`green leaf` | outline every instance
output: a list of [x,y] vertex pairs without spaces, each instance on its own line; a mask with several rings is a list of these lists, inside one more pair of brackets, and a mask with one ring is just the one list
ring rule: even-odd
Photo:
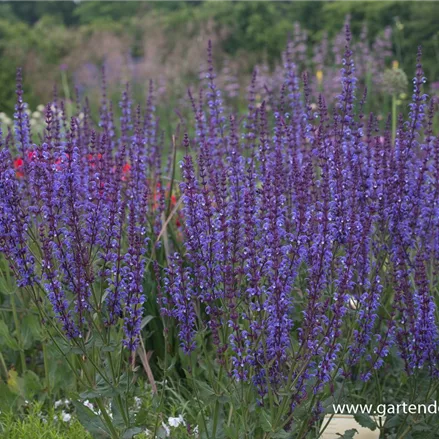
[[141,329],[142,329],[151,322],[154,318],[154,316],[150,315],[146,316],[142,319],[141,325]]
[[196,385],[199,390],[200,398],[204,401],[210,401],[216,398],[216,395],[213,389],[205,382],[200,380],[196,382]]
[[118,395],[122,390],[117,388],[113,385],[111,383],[107,383],[101,376],[98,376],[96,382],[96,387],[87,391],[81,393],[80,396],[83,399],[92,399],[102,397],[114,397]]
[[273,430],[273,428],[271,422],[271,418],[269,414],[265,411],[261,411],[260,413],[259,420],[260,418],[261,428],[262,428],[264,432],[272,432]]
[[274,439],[291,439],[291,433],[284,431],[286,430],[281,430],[271,435],[271,438]]
[[358,413],[354,415],[354,418],[362,427],[367,428],[373,431],[375,430],[377,426],[375,421],[367,414],[363,413]]
[[343,435],[342,435],[338,433],[336,434],[342,439],[353,439],[356,433],[358,433],[359,432],[355,429],[348,429],[350,430],[346,430]]
[[77,346],[72,346],[74,347],[70,347],[69,351],[75,354],[81,355],[84,354],[84,350],[81,348]]
[[23,349],[30,349],[35,341],[41,341],[42,337],[41,325],[38,317],[32,314],[31,314],[24,317],[21,322],[20,329],[21,327],[21,332],[23,343]]
[[100,417],[91,410],[78,401],[73,401],[78,419],[85,429],[91,433],[94,438],[105,439],[112,437],[102,421]]
[[9,329],[4,321],[0,321],[0,346],[3,346],[8,348],[14,351],[19,351],[20,349],[18,344],[16,340],[12,335],[9,330]]
[[94,390],[88,390],[90,391],[85,391],[81,393],[79,395],[81,399],[92,399],[99,398],[101,395],[98,391]]
[[134,437],[134,436],[143,432],[145,430],[139,427],[133,427],[128,429],[124,432],[124,433],[122,437],[124,439],[130,439]]
[[113,400],[111,403],[111,409],[113,424],[114,425],[118,428],[124,429],[123,428],[125,427],[125,423],[121,412],[118,404]]
[[8,371],[8,375],[7,384],[10,391],[16,395],[23,394],[22,389],[23,391],[22,379],[18,376],[18,372],[12,369]]
[[23,382],[24,394],[27,400],[33,399],[42,389],[42,385],[39,377],[31,370],[26,370],[23,375]]
[[422,423],[418,423],[412,426],[412,432],[421,433],[431,432],[432,427],[423,422]]
[[10,411],[14,406],[18,398],[16,394],[9,388],[8,384],[1,382],[0,383],[0,410],[2,413],[5,412]]
[[387,429],[391,429],[392,428],[397,427],[401,424],[402,418],[400,415],[396,415],[386,419],[385,426]]
[[160,439],[164,439],[169,437],[166,431],[163,427],[160,427],[157,432],[157,438]]

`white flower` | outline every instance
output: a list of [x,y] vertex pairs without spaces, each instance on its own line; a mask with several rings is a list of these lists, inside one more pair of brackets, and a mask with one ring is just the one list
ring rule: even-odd
[[136,396],[134,397],[135,407],[138,411],[141,408],[142,402],[141,398],[140,398]]
[[170,417],[168,420],[168,422],[169,426],[174,427],[178,427],[182,424],[184,424],[184,419],[181,414],[179,417]]
[[359,303],[357,299],[351,296],[350,296],[349,300],[349,304],[350,308],[354,310],[358,310],[359,308]]
[[152,433],[149,429],[145,429],[144,432],[144,433],[146,437],[150,437],[150,436]]
[[198,425],[194,427],[193,431],[194,435],[198,435],[199,431]]
[[96,410],[91,402],[88,401],[90,400],[85,400],[83,403],[84,406],[91,410],[94,414],[99,415],[101,415],[101,413],[100,409],[98,409]]
[[61,419],[65,422],[70,422],[72,418],[71,414],[67,413],[63,411],[62,410]]
[[39,415],[37,415],[41,421],[42,423],[46,424],[48,422],[46,416],[44,414],[40,413],[37,414]]
[[57,400],[54,404],[54,408],[56,409],[63,405],[64,402],[61,400]]
[[88,401],[90,400],[85,400],[83,403],[84,406],[88,408],[94,412],[94,408],[93,404]]
[[37,119],[41,117],[41,113],[38,111],[34,111],[32,114],[32,118],[33,118]]
[[37,106],[37,109],[39,112],[43,112],[45,108],[45,106],[41,104]]
[[170,428],[163,422],[162,421],[162,426],[165,431],[167,436],[171,435],[170,434]]

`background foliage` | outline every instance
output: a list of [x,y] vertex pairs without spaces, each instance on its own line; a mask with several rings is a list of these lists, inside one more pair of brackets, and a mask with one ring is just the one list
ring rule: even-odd
[[[136,66],[140,82],[161,77],[162,71],[156,70],[159,63],[166,72],[166,77],[178,82],[197,73],[204,51],[205,44],[200,44],[201,40],[213,39],[216,44],[216,56],[222,60],[226,54],[233,61],[239,62],[241,71],[250,70],[255,63],[265,59],[272,64],[277,61],[296,20],[309,32],[310,49],[327,31],[330,39],[339,32],[347,14],[351,15],[354,34],[359,34],[363,22],[368,25],[371,40],[387,26],[393,27],[393,46],[395,57],[406,72],[411,72],[417,45],[423,42],[425,69],[430,83],[436,81],[438,74],[439,46],[437,24],[439,17],[439,10],[434,2],[400,2],[396,1],[364,2],[225,2],[204,1],[196,2],[49,2],[7,2],[0,4],[0,56],[2,60],[0,75],[0,111],[11,113],[13,109],[15,72],[17,66],[23,66],[27,83],[32,83],[32,94],[26,94],[32,108],[48,99],[54,83],[59,81],[60,65],[66,68],[73,83],[89,83],[88,77],[94,75],[91,66],[106,62]],[[127,79],[131,72],[125,70],[121,77]],[[194,48],[199,46],[201,53]]]

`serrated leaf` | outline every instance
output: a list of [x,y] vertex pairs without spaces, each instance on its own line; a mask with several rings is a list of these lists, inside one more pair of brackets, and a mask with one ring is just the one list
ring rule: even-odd
[[121,428],[121,429],[125,427],[125,423],[121,412],[118,404],[115,403],[115,401],[112,401],[111,406],[111,411],[113,423],[116,427]]
[[26,370],[23,375],[23,380],[24,394],[27,399],[32,399],[41,391],[42,387],[39,376],[30,370]]
[[271,423],[271,419],[270,415],[266,412],[265,411],[261,411],[259,415],[261,415],[259,417],[261,424],[261,428],[262,428],[264,432],[272,432],[273,430],[272,424]]
[[338,436],[342,439],[353,439],[356,433],[358,433],[359,432],[355,429],[349,429],[344,432],[344,434],[341,434],[337,433],[337,437]]
[[205,382],[201,381],[197,381],[196,383],[197,387],[199,390],[200,398],[204,401],[209,401],[214,398],[216,397],[216,395],[213,389]]
[[84,406],[81,402],[77,401],[73,401],[76,410],[76,414],[78,419],[85,429],[91,433],[94,438],[105,439],[112,437],[102,421],[99,416],[87,407]]
[[358,413],[354,415],[354,418],[362,427],[367,428],[373,431],[375,430],[377,426],[376,423],[368,414],[364,413]]
[[4,321],[0,321],[0,346],[4,346],[10,349],[15,351],[19,351],[20,349],[18,344],[16,340],[12,335],[10,332],[8,327]]
[[400,415],[396,415],[389,418],[387,418],[385,423],[385,427],[388,429],[392,428],[397,427],[399,426],[402,420],[401,416]]

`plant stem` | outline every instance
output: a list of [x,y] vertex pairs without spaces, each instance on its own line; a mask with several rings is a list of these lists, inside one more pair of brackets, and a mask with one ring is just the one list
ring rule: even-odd
[[[162,392],[160,396],[160,399],[159,406],[161,409],[166,390],[167,374],[167,357],[168,345],[167,328],[165,323],[163,320],[164,332],[164,347],[165,345],[164,354],[164,368],[163,381]],[[157,413],[153,436],[155,438],[157,433],[159,418],[158,414]]]
[[103,402],[99,397],[97,400],[96,398],[96,402],[100,410],[111,433],[113,439],[118,439],[121,437],[120,436],[113,425],[112,421],[110,417],[107,412],[107,411]]
[[394,93],[392,96],[392,140],[394,143],[396,136],[397,116],[397,102],[396,96]]
[[17,333],[16,335],[18,342],[20,350],[20,360],[22,369],[21,371],[23,374],[26,370],[26,361],[23,343],[22,336],[22,334],[20,326],[20,321],[18,317],[15,300],[15,294],[11,294],[11,304],[16,332]]
[[49,361],[47,349],[47,346],[45,342],[43,342],[42,346],[44,363],[45,379],[47,391],[47,393],[50,399],[51,393],[50,379],[49,368]]
[[4,371],[5,375],[5,380],[9,379],[8,378],[8,370],[3,356],[1,352],[0,353],[0,363]]

